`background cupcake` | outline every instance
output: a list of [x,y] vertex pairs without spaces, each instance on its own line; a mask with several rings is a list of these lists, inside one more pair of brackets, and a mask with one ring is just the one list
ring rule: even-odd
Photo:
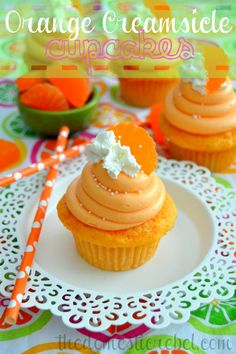
[[236,95],[233,89],[233,84],[230,79],[226,79],[217,89],[210,92],[207,88],[208,83],[207,74],[203,69],[201,56],[199,54],[196,59],[186,64],[184,70],[182,68],[182,75],[188,71],[188,77],[184,79],[170,91],[166,99],[163,113],[161,119],[161,128],[166,138],[172,157],[179,160],[191,160],[210,169],[215,172],[224,170],[227,167],[235,160],[236,154]]
[[[178,68],[181,62],[179,58],[172,60],[163,58],[159,59],[154,59],[147,55],[145,55],[142,59],[112,60],[110,66],[112,71],[118,76],[120,84],[120,95],[123,100],[132,105],[139,107],[149,107],[158,102],[163,102],[169,90],[175,85],[178,80]],[[123,30],[118,31],[118,39],[122,42],[129,40],[138,43],[140,37],[140,47],[147,47],[146,38],[157,43],[162,40],[172,40],[172,54],[177,52],[179,46],[176,38],[170,33],[155,33],[151,32],[147,34],[139,34],[132,32],[125,34]],[[143,10],[139,16],[144,20],[148,17],[152,17],[153,15],[147,8],[143,8]],[[137,13],[132,12],[127,15],[128,27],[129,28],[133,19],[137,16]],[[131,45],[130,48],[126,48],[126,52],[128,52],[131,58],[134,51]],[[135,70],[126,68],[135,68],[135,67],[139,69]],[[140,32],[142,29],[142,23],[140,26]],[[156,69],[161,68],[169,68],[167,69]]]
[[[173,201],[166,191],[162,181],[154,172],[157,162],[157,156],[154,142],[145,130],[134,125],[124,123],[97,136],[93,144],[87,148],[87,154],[90,162],[85,166],[81,176],[74,180],[58,205],[58,215],[62,222],[73,234],[77,249],[81,256],[88,262],[96,267],[107,270],[118,271],[128,270],[140,266],[149,260],[153,255],[161,238],[173,227],[176,216],[176,209]],[[145,158],[149,153],[149,160]]]
[[[68,40],[70,39],[68,47],[67,44],[64,49],[65,53],[64,54],[62,48],[57,48],[53,47],[53,54],[60,57],[63,52],[63,56],[70,58],[70,53],[73,53],[75,49],[75,40],[69,37],[74,35],[68,32],[64,33],[60,32],[58,24],[55,28],[58,30],[54,31],[53,20],[62,20],[64,23],[64,28],[66,27],[66,23],[70,17],[80,17],[79,11],[73,5],[71,0],[52,0],[45,3],[45,11],[42,5],[42,10],[35,12],[33,16],[36,20],[42,17],[50,18],[51,23],[49,28],[53,28],[53,33],[48,33],[45,31],[41,33],[32,33],[28,32],[25,37],[24,43],[25,47],[24,57],[24,61],[28,69],[31,70],[31,65],[49,65],[54,63],[55,59],[48,58],[46,55],[46,47],[49,41],[56,40],[54,39]],[[81,30],[77,39],[82,40],[86,38],[84,34]],[[75,60],[73,59],[71,64],[78,62],[83,66],[83,60]],[[62,64],[67,64],[68,59],[67,61],[64,59],[59,62]],[[71,31],[74,29],[72,27]]]

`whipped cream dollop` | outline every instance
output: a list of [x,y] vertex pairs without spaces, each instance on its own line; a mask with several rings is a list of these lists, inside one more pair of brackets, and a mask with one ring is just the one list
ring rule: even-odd
[[180,75],[184,83],[191,83],[193,90],[198,91],[201,95],[205,95],[207,92],[206,88],[208,80],[207,73],[207,72],[204,66],[204,58],[202,54],[200,53],[196,53],[193,59],[187,60],[181,65],[180,70]]
[[119,175],[122,172],[131,177],[136,177],[139,171],[140,171],[141,167],[137,162],[135,158],[132,154],[130,148],[127,146],[121,146],[120,141],[117,142],[113,131],[106,131],[97,135],[92,144],[88,145],[86,150],[86,154],[88,159],[90,163],[97,163],[102,162],[102,165],[107,172],[111,178],[116,179]]

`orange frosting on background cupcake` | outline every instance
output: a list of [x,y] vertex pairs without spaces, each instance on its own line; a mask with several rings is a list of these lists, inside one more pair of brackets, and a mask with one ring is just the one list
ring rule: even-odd
[[233,90],[233,86],[231,81],[227,80],[224,85],[214,92],[204,95],[194,90],[189,83],[187,84],[183,82],[175,87],[168,95],[165,104],[164,111],[164,115],[168,122],[175,127],[192,134],[203,135],[213,135],[234,129],[236,126],[236,95]]
[[168,95],[166,99],[163,112],[160,118],[160,127],[166,139],[172,157],[178,160],[190,160],[207,167],[212,171],[217,172],[221,172],[236,160],[236,95],[233,89],[233,82],[227,78],[224,83],[214,91],[203,93],[199,92],[193,88],[191,82],[186,83],[183,79]]
[[210,152],[226,150],[236,147],[236,95],[233,89],[233,84],[228,78],[225,84],[217,90],[211,93],[203,95],[193,89],[191,84],[182,82],[176,86],[174,90],[170,92],[165,104],[163,112],[160,121],[161,128],[168,142],[171,142],[180,146],[183,148]]

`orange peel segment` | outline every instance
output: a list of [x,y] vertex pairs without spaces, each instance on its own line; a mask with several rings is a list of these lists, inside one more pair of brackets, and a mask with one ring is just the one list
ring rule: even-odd
[[154,171],[157,166],[157,154],[154,141],[151,137],[146,130],[134,124],[130,123],[122,123],[118,125],[109,129],[113,131],[115,135],[116,139],[120,141],[121,145],[130,147],[131,153],[135,157],[138,164],[141,165],[142,170],[145,174],[150,175]]

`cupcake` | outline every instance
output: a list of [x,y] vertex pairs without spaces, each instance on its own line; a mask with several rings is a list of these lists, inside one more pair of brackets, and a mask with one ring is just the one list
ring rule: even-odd
[[[235,161],[236,155],[236,95],[233,89],[233,84],[231,80],[227,79],[217,88],[211,92],[207,90],[208,79],[192,77],[191,78],[183,79],[169,92],[164,105],[163,113],[160,119],[161,130],[165,136],[172,157],[178,160],[190,160],[195,162],[200,165],[208,167],[211,171],[216,172],[222,171]],[[199,76],[200,68],[192,66],[189,72],[194,76],[194,70]]]
[[178,80],[169,78],[158,79],[144,78],[119,78],[120,86],[120,97],[125,101],[131,105],[138,107],[149,107],[157,103],[163,102],[165,99],[167,94],[171,88],[175,85]]
[[[161,41],[165,41],[163,47],[171,47],[171,54],[176,53],[178,49],[179,45],[175,37],[169,33],[167,34],[160,34],[151,32],[147,34],[141,32],[139,33],[133,33],[133,32],[126,34],[121,30],[118,35],[118,39],[123,43],[128,41],[138,43],[134,50],[133,45],[125,45],[125,51],[127,58],[111,61],[110,68],[118,76],[120,85],[120,97],[126,102],[131,105],[139,107],[149,107],[159,102],[163,102],[168,92],[178,81],[178,68],[181,62],[181,58],[176,58],[173,60],[164,57],[160,58],[152,58],[148,55],[147,50],[151,42],[156,44],[156,48],[151,51],[157,55],[159,45],[162,48]],[[151,13],[146,7],[141,15],[141,19],[146,20],[144,19],[153,15]],[[138,15],[135,13],[131,13],[127,19],[129,28],[131,27],[130,23]],[[141,58],[134,58],[134,52],[136,57],[143,57]],[[142,29],[142,23],[140,26],[140,32]],[[167,69],[162,69],[160,68],[169,68]]]
[[72,232],[78,252],[86,261],[97,268],[113,271],[123,271],[138,267],[148,261],[153,255],[161,238],[174,226],[176,215],[176,210],[174,202],[166,191],[163,183],[155,172],[157,161],[157,155],[154,142],[145,130],[130,123],[123,123],[98,135],[92,144],[88,146],[86,151],[89,162],[85,166],[81,174],[69,186],[65,194],[59,202],[57,207],[58,215],[64,226]]
[[[51,32],[47,33],[45,29],[42,33],[40,32],[27,33],[24,40],[25,51],[24,52],[24,62],[29,70],[31,70],[31,66],[38,65],[43,65],[47,66],[51,64],[55,63],[55,57],[59,58],[60,63],[64,65],[74,64],[78,63],[85,67],[83,60],[75,59],[70,60],[71,54],[75,52],[76,40],[73,33],[65,32],[66,24],[71,17],[80,17],[80,14],[77,9],[73,7],[71,0],[49,0],[45,9],[39,10],[34,15],[36,21],[43,17],[49,18],[48,28]],[[52,46],[53,57],[47,56],[52,53],[46,50],[49,42],[55,40],[62,40],[68,42],[64,45],[56,43]],[[86,39],[84,34],[81,30],[77,39],[82,40]],[[58,23],[61,21],[63,22],[63,27]],[[73,27],[71,27],[71,32],[73,31]],[[63,33],[61,30],[62,27]]]

